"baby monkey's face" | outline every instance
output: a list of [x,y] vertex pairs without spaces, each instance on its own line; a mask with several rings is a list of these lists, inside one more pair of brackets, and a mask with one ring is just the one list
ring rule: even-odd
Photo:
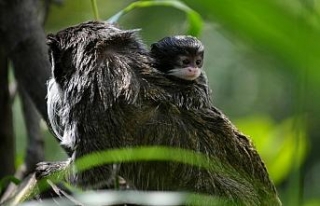
[[191,81],[197,79],[201,75],[202,71],[204,52],[204,47],[200,41],[196,38],[191,36],[175,36],[171,37],[167,37],[151,45],[151,52],[156,61],[156,68],[170,76],[173,76],[182,79]]
[[168,75],[170,75],[186,80],[194,80],[198,78],[201,74],[201,70],[203,63],[203,52],[199,52],[201,53],[191,54],[185,54],[177,55],[176,62],[174,68],[168,71]]

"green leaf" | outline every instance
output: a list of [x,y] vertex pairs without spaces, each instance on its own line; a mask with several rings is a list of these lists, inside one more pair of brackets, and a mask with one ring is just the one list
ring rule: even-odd
[[[104,151],[89,154],[82,157],[76,160],[75,165],[78,172],[84,171],[94,167],[99,166],[106,164],[119,163],[146,161],[167,161],[176,162],[193,166],[206,169],[209,171],[220,174],[223,174],[223,176],[233,178],[246,178],[247,174],[246,174],[241,171],[237,171],[232,167],[216,158],[210,157],[201,153],[190,150],[178,148],[159,146],[145,146],[143,147],[132,147],[116,149],[112,149]],[[256,184],[260,184],[258,181]]]
[[6,185],[11,182],[17,185],[20,184],[21,180],[20,180],[13,176],[7,176],[3,178],[0,180],[0,193],[2,193],[3,187],[4,189]]
[[[173,161],[191,165],[193,165],[210,169],[212,165],[208,162],[208,158],[204,155],[196,153],[192,151],[179,148],[174,148],[155,146],[157,147],[142,147],[114,149],[104,151],[95,153],[92,153],[81,158],[76,161],[77,170],[82,171],[86,170],[99,165],[121,162],[144,161],[155,161],[153,160],[162,161]],[[219,161],[211,160],[215,162],[214,167],[218,167],[222,164]]]
[[108,19],[108,22],[113,23],[117,22],[122,16],[131,11],[137,8],[141,8],[157,6],[163,6],[172,7],[182,11],[186,13],[187,18],[189,25],[189,27],[187,33],[194,36],[199,36],[201,32],[203,25],[203,21],[200,15],[195,11],[182,2],[177,0],[164,0],[160,1],[139,1],[131,3],[131,4]]

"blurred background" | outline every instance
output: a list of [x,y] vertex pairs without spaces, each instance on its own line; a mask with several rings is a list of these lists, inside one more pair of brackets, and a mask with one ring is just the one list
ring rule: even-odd
[[[259,4],[252,0],[237,2],[229,0],[219,1],[204,0],[200,1],[192,0],[183,0],[189,9],[181,9],[170,6],[149,6],[132,9],[118,20],[118,24],[125,29],[142,28],[140,34],[144,42],[148,45],[166,36],[191,33],[198,36],[205,46],[205,63],[204,68],[207,73],[215,106],[222,110],[241,131],[251,137],[267,167],[272,179],[276,185],[282,201],[286,205],[320,205],[320,153],[317,149],[320,145],[318,122],[320,115],[320,95],[318,91],[320,80],[320,71],[317,67],[320,63],[320,2],[315,0],[261,0]],[[90,0],[56,0],[50,9],[49,15],[44,27],[47,33],[54,33],[66,27],[85,21],[94,19]],[[23,163],[26,144],[26,132],[22,116],[19,98],[15,98],[14,107],[14,122],[16,142],[17,166]],[[135,1],[128,0],[97,0],[100,19],[106,20]],[[42,130],[45,135],[46,160],[60,160],[65,158],[65,154],[51,135],[43,122]],[[199,15],[200,21],[194,21],[190,16],[190,11],[195,12]]]

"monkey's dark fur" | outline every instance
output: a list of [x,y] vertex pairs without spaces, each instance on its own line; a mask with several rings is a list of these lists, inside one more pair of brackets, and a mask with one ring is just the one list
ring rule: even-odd
[[[50,49],[53,77],[49,82],[48,89],[48,111],[53,129],[65,147],[69,148],[72,153],[72,161],[92,152],[121,147],[151,145],[158,145],[183,148],[192,150],[196,153],[201,152],[209,158],[215,158],[219,160],[228,168],[233,168],[232,173],[226,174],[210,171],[172,162],[146,162],[122,163],[116,175],[120,175],[136,188],[140,190],[158,190],[189,191],[210,194],[226,198],[234,204],[245,205],[280,205],[275,188],[270,180],[264,164],[249,139],[241,134],[237,130],[227,118],[212,105],[209,90],[204,75],[188,84],[166,78],[161,73],[152,67],[153,61],[144,45],[138,38],[135,31],[120,30],[112,25],[101,22],[87,22],[61,31],[54,35],[47,36]],[[104,165],[76,175],[75,180],[76,184],[85,189],[97,189],[101,187],[101,183],[110,184],[115,173],[112,165]],[[40,172],[45,169],[45,164],[41,164]]]

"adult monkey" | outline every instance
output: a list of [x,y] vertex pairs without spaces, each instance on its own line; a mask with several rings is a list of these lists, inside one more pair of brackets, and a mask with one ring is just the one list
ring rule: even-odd
[[[54,163],[40,163],[38,169],[38,177],[42,176],[67,166],[76,159],[90,153],[108,149],[130,146],[159,145],[189,149],[197,153],[201,152],[209,158],[216,158],[222,163],[222,167],[232,168],[233,172],[225,174],[220,172],[172,162],[145,162],[123,163],[115,175],[120,175],[139,190],[176,190],[205,193],[228,199],[227,204],[246,205],[281,205],[274,186],[270,180],[264,164],[248,138],[238,132],[228,119],[212,105],[209,95],[209,90],[206,83],[194,84],[187,84],[167,78],[159,71],[152,67],[153,61],[145,47],[133,30],[121,30],[110,24],[102,22],[89,22],[68,28],[48,37],[52,67],[53,76],[48,85],[48,112],[53,129],[65,147],[69,148],[72,154],[70,161]],[[114,169],[112,165],[104,165],[76,174],[73,181],[83,189],[98,189],[104,186],[108,186],[114,177]]]

